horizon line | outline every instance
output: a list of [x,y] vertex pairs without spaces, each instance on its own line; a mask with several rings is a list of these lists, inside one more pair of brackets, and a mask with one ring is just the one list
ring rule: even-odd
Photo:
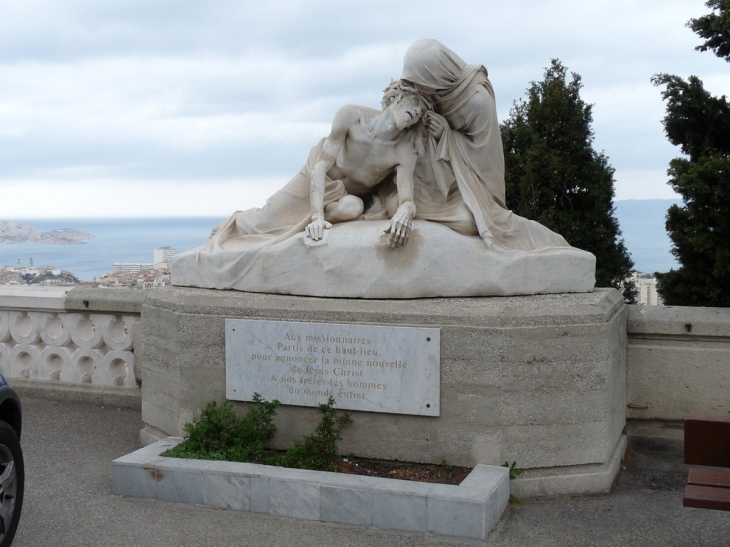
[[[98,216],[60,216],[56,215],[46,216],[24,216],[8,217],[0,216],[0,222],[16,222],[34,220],[79,220],[83,221],[88,220],[119,220],[182,219],[226,219],[230,217],[232,213],[218,214],[207,213],[209,214],[164,214],[155,216],[132,214],[128,215]],[[682,202],[682,198],[629,198],[625,199],[614,199],[613,203],[623,202],[644,201],[653,201]]]

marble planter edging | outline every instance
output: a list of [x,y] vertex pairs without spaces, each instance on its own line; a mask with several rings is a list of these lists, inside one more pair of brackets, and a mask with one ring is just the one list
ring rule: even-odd
[[466,479],[458,486],[285,468],[254,464],[183,459],[162,457],[161,453],[182,441],[180,437],[169,437],[112,461],[113,494],[209,506],[218,508],[254,512],[305,519],[476,539],[485,539],[509,503],[509,477],[507,468],[478,464]]

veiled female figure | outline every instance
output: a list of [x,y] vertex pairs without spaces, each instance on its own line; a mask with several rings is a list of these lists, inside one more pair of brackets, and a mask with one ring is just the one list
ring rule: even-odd
[[420,159],[416,168],[416,194],[417,218],[440,222],[466,235],[480,235],[488,249],[537,250],[569,246],[565,239],[536,222],[519,217],[505,207],[504,158],[493,87],[483,66],[466,64],[458,55],[436,40],[422,39],[412,44],[405,54],[402,78],[433,98],[437,115],[429,113],[424,120],[430,134],[426,144],[426,154]]

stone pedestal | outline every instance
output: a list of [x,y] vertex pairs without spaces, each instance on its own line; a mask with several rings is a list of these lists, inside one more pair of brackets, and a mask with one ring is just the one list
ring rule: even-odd
[[[331,299],[168,287],[153,291],[142,310],[142,395],[143,441],[148,442],[167,434],[181,435],[184,424],[209,401],[226,399],[224,325],[226,317],[306,322],[408,326],[439,328],[441,339],[440,417],[349,411],[354,423],[344,431],[341,451],[366,457],[437,463],[444,459],[455,465],[498,464],[515,461],[524,472],[511,486],[517,496],[607,492],[616,476],[624,447],[626,360],[626,307],[616,290],[598,290],[592,293],[513,297],[430,299],[392,301]],[[278,409],[276,445],[284,448],[311,431],[318,418],[314,408],[289,406]]]

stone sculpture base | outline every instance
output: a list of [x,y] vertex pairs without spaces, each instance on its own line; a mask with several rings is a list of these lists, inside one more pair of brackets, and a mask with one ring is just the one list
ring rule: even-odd
[[[289,321],[438,327],[441,332],[441,411],[439,417],[400,415],[350,411],[354,423],[344,431],[341,451],[365,457],[436,463],[445,459],[454,465],[499,464],[515,461],[524,472],[511,486],[517,496],[607,492],[616,476],[625,445],[625,387],[626,307],[616,290],[599,290],[592,293],[500,298],[469,298],[386,301],[326,299],[167,287],[152,291],[143,308],[141,345],[143,442],[147,443],[167,435],[181,435],[184,423],[209,402],[225,400],[224,318],[245,318]],[[314,408],[288,406],[279,408],[275,445],[284,448],[311,431],[318,418]]]
[[386,221],[358,221],[339,224],[326,231],[326,241],[313,244],[301,233],[263,250],[245,276],[228,276],[224,278],[216,273],[220,267],[225,267],[240,256],[241,250],[235,247],[221,251],[216,261],[217,267],[201,266],[197,248],[177,256],[172,263],[172,283],[178,286],[241,290],[253,292],[350,298],[376,298],[395,299],[431,297],[492,296],[578,292],[591,292],[595,283],[595,257],[590,253],[574,248],[554,249],[537,252],[509,251],[487,251],[480,238],[462,235],[441,224],[425,221],[415,221],[413,234],[406,247],[393,249],[380,241]]

